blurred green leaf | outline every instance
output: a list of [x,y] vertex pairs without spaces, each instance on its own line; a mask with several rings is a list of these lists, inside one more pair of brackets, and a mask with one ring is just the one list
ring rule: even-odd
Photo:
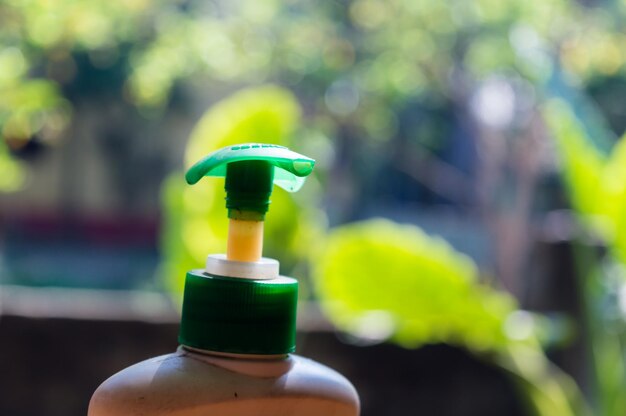
[[510,374],[512,378],[517,384],[527,401],[528,410],[533,414],[540,416],[560,415],[565,416],[591,416],[592,412],[583,397],[574,380],[548,360],[541,349],[526,345],[510,344],[505,351],[491,357],[491,361]]
[[0,142],[0,192],[11,192],[19,190],[22,187],[25,180],[25,171],[22,165],[17,161],[10,157],[5,145],[1,140]]
[[527,332],[515,325],[505,325],[515,310],[515,302],[508,294],[496,291],[480,283],[476,267],[470,259],[454,250],[443,240],[427,235],[417,227],[397,224],[386,220],[377,219],[346,225],[333,229],[324,244],[314,254],[314,275],[323,309],[339,328],[361,339],[372,341],[390,340],[403,346],[412,348],[429,343],[447,343],[469,349],[480,357],[512,374],[532,413],[543,416],[588,414],[574,382],[566,375],[550,365],[531,331]]
[[371,326],[363,322],[372,312],[383,311],[389,315],[387,334],[396,342],[409,348],[428,343],[443,342],[467,346],[475,350],[498,350],[509,342],[504,331],[504,321],[515,308],[515,303],[510,296],[492,290],[477,281],[477,269],[470,259],[454,250],[443,240],[428,236],[416,227],[396,224],[385,220],[373,220],[334,228],[324,245],[320,260],[314,262],[316,281],[324,309],[342,330],[358,334]]
[[[626,137],[622,137],[607,156],[598,149],[580,119],[576,117],[571,105],[562,100],[553,99],[544,106],[543,113],[557,144],[564,174],[572,204],[581,222],[607,244],[613,256],[622,266],[626,265],[626,219],[624,215],[626,207]],[[589,347],[594,370],[593,377],[596,390],[597,406],[602,414],[619,416],[626,412],[626,401],[623,390],[626,379],[622,340],[620,334],[611,329],[605,296],[621,296],[611,292],[610,286],[614,284],[623,285],[623,276],[613,283],[609,274],[598,263],[596,256],[590,256],[580,243],[574,242],[575,257],[582,295],[582,303],[585,313]]]
[[598,200],[602,193],[602,171],[605,162],[604,158],[585,136],[584,129],[562,101],[552,101],[545,109],[544,113],[549,126],[559,147],[559,154],[562,160],[566,180],[572,195],[572,203],[577,211],[588,216],[600,215],[603,203],[599,205]]
[[558,146],[566,182],[570,192],[573,206],[583,222],[596,232],[608,243],[617,259],[626,265],[626,218],[623,214],[626,210],[626,137],[621,138],[615,145],[610,155],[605,156],[593,145],[593,141],[586,135],[584,127],[574,114],[567,103],[561,100],[553,100],[544,107],[544,114]]

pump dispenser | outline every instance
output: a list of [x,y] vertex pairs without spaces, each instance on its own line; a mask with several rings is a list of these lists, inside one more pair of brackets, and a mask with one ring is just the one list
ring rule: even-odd
[[263,223],[270,204],[270,197],[275,184],[290,192],[298,191],[303,184],[306,176],[312,172],[315,161],[281,146],[262,144],[246,144],[224,148],[209,155],[190,168],[186,175],[188,184],[195,184],[204,176],[224,176],[229,223],[227,255],[208,255],[205,272],[192,271],[187,274],[179,341],[184,346],[224,353],[253,354],[283,354],[293,352],[295,348],[295,327],[297,300],[297,280],[286,277],[279,277],[279,266],[278,261],[262,257]]
[[226,254],[209,254],[204,269],[189,271],[186,277],[179,340],[181,346],[176,353],[144,361],[121,371],[104,382],[93,395],[89,410],[89,416],[131,415],[224,416],[311,416],[315,415],[356,416],[359,412],[359,402],[355,389],[343,376],[316,362],[291,354],[295,349],[296,317],[298,282],[293,278],[280,276],[278,260],[262,257],[264,223],[274,184],[290,192],[297,192],[313,169],[315,161],[281,146],[270,144],[250,143],[223,148],[203,158],[187,171],[186,180],[192,186],[205,176],[225,177],[226,204],[229,226]]

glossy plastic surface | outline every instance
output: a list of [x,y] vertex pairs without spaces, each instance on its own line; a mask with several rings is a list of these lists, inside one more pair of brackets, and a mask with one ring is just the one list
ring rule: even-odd
[[187,172],[185,177],[189,184],[196,184],[203,176],[225,177],[227,173],[227,164],[244,161],[265,161],[274,167],[273,183],[290,192],[297,192],[304,183],[304,178],[312,172],[315,162],[314,160],[292,151],[285,147],[271,144],[253,143],[247,143],[223,148],[208,155],[193,165]]
[[285,276],[274,279],[256,280],[209,275],[203,270],[192,270],[187,273],[184,294],[179,340],[180,344],[204,350],[243,354],[286,354],[295,350],[296,320],[298,289],[298,281]]
[[179,349],[178,352],[144,361],[121,371],[104,382],[93,395],[87,416],[149,415],[154,416],[356,416],[360,413],[358,397],[353,386],[340,374],[316,362],[294,355],[285,359],[269,360],[247,360],[212,357]]

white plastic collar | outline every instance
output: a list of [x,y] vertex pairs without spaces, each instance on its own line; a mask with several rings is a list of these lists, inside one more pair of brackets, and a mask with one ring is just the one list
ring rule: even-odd
[[279,277],[279,262],[273,259],[264,257],[256,262],[245,262],[228,260],[225,254],[212,254],[207,257],[205,270],[208,274],[229,277],[234,277],[257,280],[265,280],[274,279]]

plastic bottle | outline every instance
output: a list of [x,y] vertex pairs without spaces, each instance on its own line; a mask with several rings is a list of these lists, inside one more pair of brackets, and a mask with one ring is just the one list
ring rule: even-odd
[[297,280],[278,275],[279,263],[275,260],[261,257],[263,225],[274,183],[292,193],[297,191],[313,168],[315,161],[281,146],[252,143],[224,148],[209,155],[190,168],[186,175],[187,183],[194,184],[205,176],[226,176],[226,204],[230,221],[227,255],[208,255],[205,270],[191,270],[186,277],[179,341],[181,345],[176,352],[144,361],[123,370],[109,378],[95,391],[89,406],[88,416],[129,416],[133,415],[174,416],[353,416],[359,415],[359,399],[353,386],[340,374],[314,361],[292,354],[295,348],[295,326],[297,295]]

